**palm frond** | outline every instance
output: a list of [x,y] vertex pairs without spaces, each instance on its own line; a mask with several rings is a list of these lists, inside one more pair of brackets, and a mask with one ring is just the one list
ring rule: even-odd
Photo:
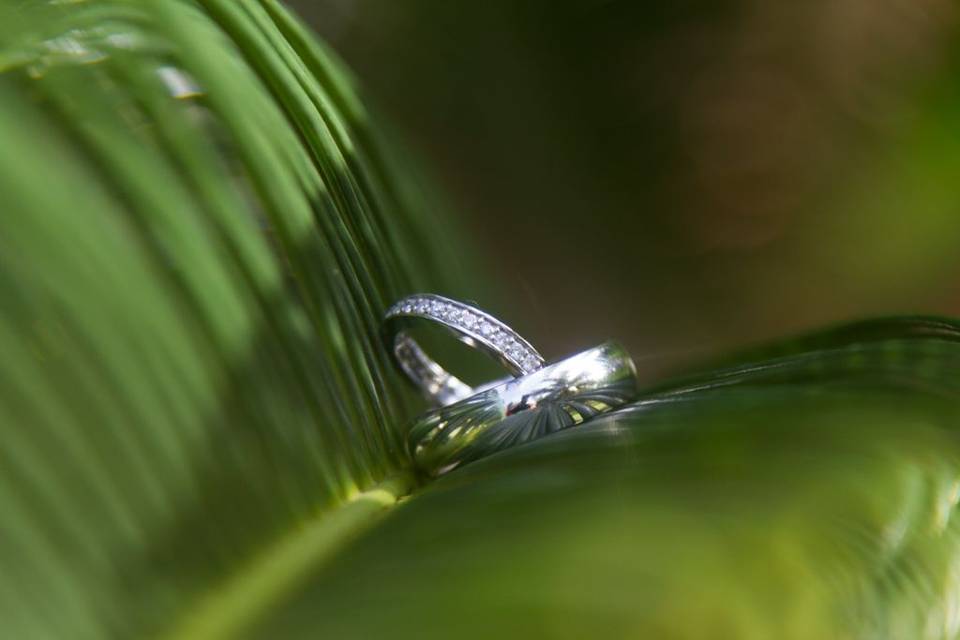
[[[956,506],[960,497],[960,443],[957,439],[960,343],[929,336],[910,337],[927,322],[903,319],[901,329],[878,340],[867,323],[861,335],[851,328],[809,336],[800,343],[830,346],[707,372],[647,391],[633,405],[583,425],[488,457],[451,473],[417,494],[315,576],[299,597],[273,612],[259,627],[260,637],[390,637],[394,638],[593,637],[785,639],[836,638],[928,639],[957,637],[957,559],[960,543]],[[937,324],[953,335],[959,325],[943,320]],[[788,343],[768,348],[773,353],[791,351]]]
[[[1,321],[0,408],[4,434],[0,472],[3,588],[2,617],[10,637],[136,637],[176,627],[214,589],[255,564],[259,554],[343,504],[355,510],[378,482],[398,496],[410,485],[400,430],[408,405],[375,338],[379,316],[390,301],[413,289],[447,287],[435,263],[442,255],[419,250],[424,220],[404,188],[385,170],[384,147],[367,129],[366,116],[339,65],[273,2],[117,2],[57,3],[5,2],[1,10],[3,74],[0,78],[0,187],[5,217],[0,242]],[[331,542],[337,520],[312,534],[318,554]]]

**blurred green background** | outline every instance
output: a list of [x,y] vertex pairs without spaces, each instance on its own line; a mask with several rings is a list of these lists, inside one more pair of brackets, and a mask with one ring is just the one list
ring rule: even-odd
[[371,102],[393,126],[443,192],[442,203],[472,237],[486,268],[512,295],[509,314],[550,358],[611,336],[627,342],[649,375],[720,350],[833,321],[894,312],[956,313],[960,308],[960,27],[955,3],[948,0],[706,1],[549,0],[457,2],[419,0],[298,0],[292,6],[349,62]]

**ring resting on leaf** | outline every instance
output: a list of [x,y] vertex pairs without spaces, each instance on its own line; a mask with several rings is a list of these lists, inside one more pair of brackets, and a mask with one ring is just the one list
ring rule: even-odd
[[[529,343],[500,321],[471,305],[432,294],[419,294],[402,299],[386,312],[383,329],[385,341],[398,366],[439,408],[417,418],[408,435],[409,448],[418,466],[428,473],[437,475],[494,452],[579,424],[629,401],[636,393],[636,368],[625,348],[611,341],[548,365]],[[454,377],[428,356],[406,331],[413,323],[424,321],[438,325],[453,333],[459,340],[498,359],[516,378],[497,381],[475,389]]]
[[432,475],[439,475],[467,463],[504,449],[531,441],[560,430],[581,424],[634,398],[636,394],[636,376],[634,364],[625,349],[612,341],[546,366],[532,373],[479,392],[470,397],[427,413],[416,419],[408,435],[408,445],[418,467]]

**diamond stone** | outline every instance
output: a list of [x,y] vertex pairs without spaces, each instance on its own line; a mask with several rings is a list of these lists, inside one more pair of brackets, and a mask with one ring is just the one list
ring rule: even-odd
[[467,329],[472,331],[476,329],[478,324],[479,319],[473,314],[468,311],[463,311],[460,320],[461,324]]

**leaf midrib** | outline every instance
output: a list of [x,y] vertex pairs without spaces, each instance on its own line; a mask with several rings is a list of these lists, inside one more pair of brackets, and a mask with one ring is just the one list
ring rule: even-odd
[[235,637],[256,623],[267,610],[298,586],[360,532],[371,526],[414,487],[415,481],[411,473],[399,473],[385,479],[370,489],[358,493],[335,508],[318,513],[314,518],[276,541],[252,558],[249,563],[222,583],[215,586],[181,617],[170,631],[160,636],[166,640],[184,640],[196,638],[211,640]]

